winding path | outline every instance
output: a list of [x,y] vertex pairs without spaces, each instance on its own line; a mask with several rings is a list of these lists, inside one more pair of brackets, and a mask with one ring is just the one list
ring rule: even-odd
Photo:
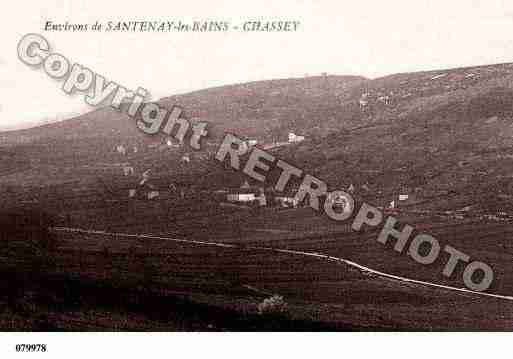
[[468,289],[438,284],[436,283],[408,278],[387,273],[370,268],[349,260],[320,253],[274,248],[270,247],[248,246],[242,246],[234,244],[173,238],[157,236],[153,235],[137,234],[115,233],[111,232],[94,230],[87,230],[78,228],[58,227],[53,227],[52,230],[56,232],[65,232],[118,237],[146,239],[156,239],[160,240],[178,242],[209,246],[213,246],[225,248],[239,248],[270,251],[277,253],[283,253],[316,258],[332,262],[342,263],[366,273],[370,273],[380,277],[390,279],[404,283],[412,283],[424,286],[439,288],[447,290],[487,297],[513,301],[513,296],[504,295],[473,291]]

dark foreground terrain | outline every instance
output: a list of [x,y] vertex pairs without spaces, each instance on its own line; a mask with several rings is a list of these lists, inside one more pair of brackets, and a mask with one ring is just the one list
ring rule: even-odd
[[[275,249],[297,249],[310,253],[323,253],[352,260],[371,268],[411,278],[459,287],[463,286],[458,276],[445,281],[441,273],[441,264],[424,267],[370,239],[372,233],[358,235],[348,232],[340,225],[334,228],[306,208],[280,212],[252,214],[240,219],[241,227],[246,229],[243,237],[221,239],[222,231],[216,235],[214,225],[211,233],[183,240],[164,233],[153,236],[105,231],[85,232],[58,227],[49,234],[51,244],[22,251],[11,241],[3,253],[2,327],[7,330],[327,330],[510,330],[513,317],[513,301],[493,298],[385,278],[342,263]],[[509,254],[486,241],[487,235],[496,238],[498,233],[508,234],[512,227],[508,224],[455,223],[437,228],[451,235],[450,243],[456,246],[466,245],[473,256],[471,243],[480,243],[479,255],[487,254],[495,260],[497,283],[491,292],[509,294],[512,273],[508,267]],[[262,309],[262,302],[276,295],[284,298],[282,303]],[[306,226],[321,232],[307,233],[300,226]]]

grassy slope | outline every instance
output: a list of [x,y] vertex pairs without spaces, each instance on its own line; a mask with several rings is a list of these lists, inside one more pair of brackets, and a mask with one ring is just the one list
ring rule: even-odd
[[[477,193],[484,188],[509,194],[507,183],[513,169],[512,126],[513,67],[509,64],[394,75],[372,80],[355,77],[334,76],[267,81],[219,87],[161,99],[163,106],[181,105],[187,116],[209,121],[214,142],[226,131],[257,138],[262,142],[283,141],[289,131],[305,134],[310,141],[281,151],[279,155],[317,174],[334,185],[346,185],[351,182],[374,184],[373,192],[419,187],[429,192],[447,189]],[[2,133],[3,144],[18,143],[17,152],[32,160],[32,164],[61,167],[93,165],[123,161],[112,152],[115,145],[121,143],[140,146],[158,140],[141,134],[134,125],[126,125],[130,120],[111,109],[100,109],[71,120],[27,130]],[[181,154],[151,150],[130,160],[139,167],[154,168],[165,176],[182,174],[194,181],[209,172],[209,182],[225,183],[226,176],[204,160],[197,161],[193,170],[176,168]],[[363,93],[368,93],[368,106],[361,110],[357,104]],[[391,101],[387,105],[378,99],[388,95]],[[484,198],[470,198],[470,202]]]

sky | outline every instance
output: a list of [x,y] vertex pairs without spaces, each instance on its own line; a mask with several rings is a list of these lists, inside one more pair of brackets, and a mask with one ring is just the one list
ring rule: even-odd
[[[83,102],[83,93],[70,96],[61,91],[62,82],[51,79],[43,70],[30,68],[18,59],[16,52],[18,42],[26,33],[40,33],[49,40],[52,50],[63,55],[72,62],[78,62],[111,80],[131,89],[147,88],[153,99],[210,87],[266,79],[298,77],[321,74],[358,75],[373,78],[395,73],[509,62],[513,62],[513,2],[494,0],[445,0],[373,1],[285,0],[261,1],[221,0],[211,1],[181,0],[154,1],[56,0],[37,1],[15,0],[0,12],[0,130],[29,127],[41,122],[66,119],[95,109]],[[204,33],[166,33],[44,32],[45,21],[57,23],[91,23],[98,21],[171,20],[213,20],[237,23],[255,20],[287,20],[300,21],[298,31],[285,33],[246,33],[237,31]]]

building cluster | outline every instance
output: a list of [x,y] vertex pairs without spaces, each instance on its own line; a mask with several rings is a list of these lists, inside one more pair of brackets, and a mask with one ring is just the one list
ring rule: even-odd
[[250,185],[246,180],[240,187],[224,189],[216,191],[217,197],[219,201],[248,206],[263,207],[297,208],[300,204],[298,200],[294,197],[293,191],[287,192],[277,192],[273,189],[264,187],[257,185]]
[[[133,166],[130,162],[123,162],[119,164],[122,170],[122,174],[125,178],[123,186],[128,189],[128,198],[146,199],[150,200],[154,199],[161,198],[164,193],[168,194],[173,191],[173,187],[176,191],[176,186],[172,186],[169,188],[159,181],[151,177],[151,170],[149,169],[145,170],[140,176],[140,178],[137,177],[136,172]],[[168,139],[161,143],[153,143],[147,146],[151,149],[162,149],[162,145],[168,148],[177,148],[181,147],[181,143],[173,139]],[[128,147],[122,144],[115,146],[115,152],[121,156],[126,158],[131,153],[138,153],[138,147],[136,146]],[[181,164],[188,165],[191,161],[191,155],[188,153],[183,153],[179,160]],[[203,154],[198,154],[198,159],[204,159],[209,156]],[[183,197],[183,190],[182,193],[177,193]],[[165,192],[161,189],[166,187]]]
[[406,204],[410,198],[410,195],[406,194],[399,194],[398,196],[394,196],[396,197],[389,203],[388,208],[390,209],[394,209],[403,204]]
[[387,106],[391,104],[394,93],[393,91],[388,93],[386,92],[375,92],[377,93],[368,92],[362,93],[358,101],[359,106],[362,111],[366,110],[372,105],[383,105]]
[[[299,188],[295,187],[283,192],[278,192],[271,188],[266,188],[259,186],[252,186],[246,181],[238,188],[217,191],[217,193],[226,195],[226,201],[230,203],[246,205],[288,208],[297,208],[301,206],[308,206],[308,196],[302,204],[296,196]],[[332,202],[334,208],[343,211],[349,210],[348,203],[344,197],[340,196],[333,196],[326,199]]]
[[[128,198],[135,199],[144,199],[148,200],[163,199],[171,194],[175,197],[184,197],[184,191],[177,189],[176,185],[163,183],[163,181],[155,179],[151,175],[151,170],[146,170],[139,176],[131,163],[127,161],[119,163],[122,169],[122,174],[125,179],[123,186],[127,192]],[[246,182],[239,188],[215,191],[216,194],[222,193],[224,198],[219,198],[219,200],[231,203],[260,206],[277,206],[287,208],[295,208],[300,205],[297,199],[292,195],[282,193],[278,194],[270,190],[255,186],[251,186]],[[255,146],[270,147],[299,143],[305,140],[305,136],[295,134],[294,132],[288,132],[288,142],[278,143],[274,143],[271,145],[259,144],[258,140],[254,138],[245,138],[241,145],[248,150]],[[150,150],[158,150],[179,148],[183,145],[171,137],[163,141],[157,142],[147,145]],[[136,153],[140,150],[135,146],[127,146],[123,144],[115,145],[115,152],[122,157],[129,158],[131,153]],[[184,152],[179,158],[179,162],[187,166],[191,161],[194,154],[194,159],[208,159],[208,154],[200,153],[189,154]]]

